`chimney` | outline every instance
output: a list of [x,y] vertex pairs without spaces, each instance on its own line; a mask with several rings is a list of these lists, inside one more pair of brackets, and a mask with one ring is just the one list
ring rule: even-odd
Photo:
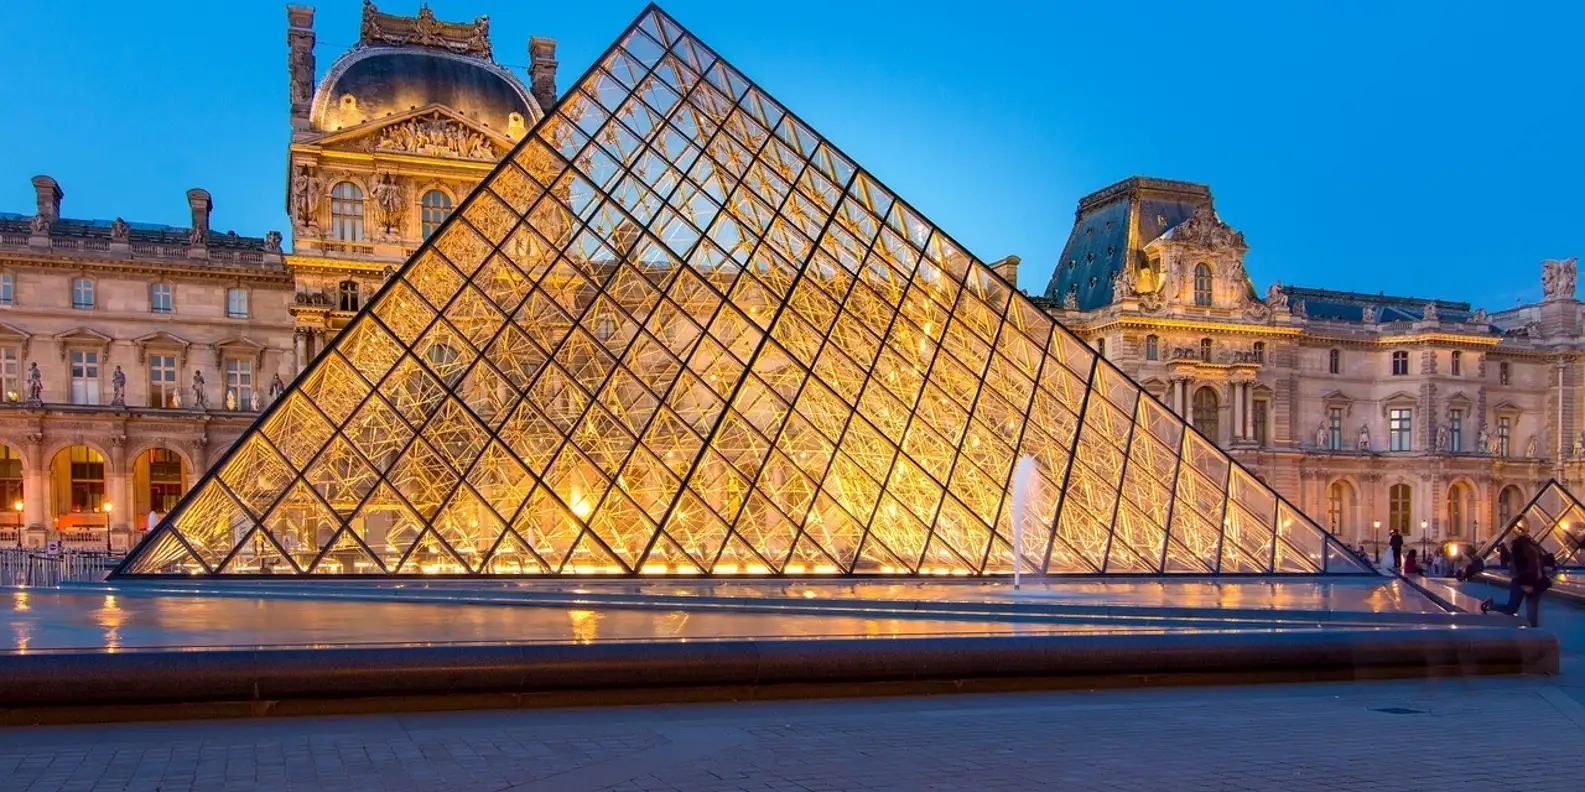
[[556,39],[540,37],[531,37],[529,46],[530,62],[531,92],[543,110],[547,112],[555,105],[558,97],[556,86],[556,71],[558,63],[555,58]]
[[316,62],[314,51],[316,36],[313,29],[314,8],[310,6],[287,5],[288,29],[287,40],[289,47],[288,59],[290,115],[293,132],[307,132],[314,91]]
[[1011,255],[990,265],[990,268],[1016,289],[1018,285],[1018,269],[1021,259],[1015,255]]
[[190,258],[204,258],[208,256],[206,243],[209,237],[210,217],[213,207],[210,193],[200,188],[193,188],[187,191],[187,197],[191,211],[191,228],[189,234],[189,249],[188,254]]
[[59,220],[61,200],[65,195],[54,178],[45,175],[34,176],[31,181],[34,187],[36,196],[36,213],[53,222]]

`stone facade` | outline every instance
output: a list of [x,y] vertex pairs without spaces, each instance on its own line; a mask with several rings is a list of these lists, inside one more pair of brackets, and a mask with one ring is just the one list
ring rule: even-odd
[[427,7],[411,18],[387,14],[365,1],[359,42],[316,76],[314,8],[287,5],[288,114],[291,124],[285,203],[292,243],[284,252],[282,233],[247,238],[211,229],[211,196],[201,189],[187,192],[192,221],[185,227],[61,217],[62,188],[47,175],[34,178],[35,205],[30,213],[0,213],[0,546],[62,544],[81,548],[123,550],[145,528],[149,511],[164,512],[313,358],[398,265],[406,259],[555,100],[555,41],[537,37],[529,42],[531,86],[493,61],[487,16],[465,24],[437,20]]
[[1585,406],[1580,397],[1585,349],[1579,339],[1582,305],[1574,298],[1574,260],[1543,264],[1544,301],[1491,315],[1466,303],[1269,285],[1259,291],[1244,267],[1245,237],[1218,218],[1208,187],[1136,177],[1081,199],[1074,229],[1043,302],[1057,317],[1306,512],[1350,543],[1373,547],[1396,525],[1412,544],[1487,538],[1552,477],[1585,489]]

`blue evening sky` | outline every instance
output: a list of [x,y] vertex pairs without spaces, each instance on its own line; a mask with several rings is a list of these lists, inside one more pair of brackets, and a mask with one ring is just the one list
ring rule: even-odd
[[[1023,256],[1023,288],[1041,292],[1066,238],[1077,198],[1123,177],[1140,174],[1210,183],[1223,219],[1247,233],[1254,280],[1469,300],[1496,310],[1539,295],[1539,260],[1585,253],[1577,190],[1585,172],[1580,29],[1585,13],[1576,3],[1377,0],[1373,2],[962,0],[670,0],[665,9],[981,257]],[[285,226],[286,50],[283,2],[157,0],[141,3],[32,0],[8,5],[0,29],[0,73],[8,93],[0,139],[0,211],[32,212],[31,175],[48,172],[64,185],[67,215],[186,224],[184,189],[202,185],[215,196],[215,228],[253,235]],[[430,6],[445,20],[490,13],[497,61],[522,66],[530,34],[557,37],[564,90],[643,6],[634,0],[435,0]],[[316,24],[320,73],[358,36],[358,0],[319,0]],[[382,10],[413,14],[417,0],[385,0]]]

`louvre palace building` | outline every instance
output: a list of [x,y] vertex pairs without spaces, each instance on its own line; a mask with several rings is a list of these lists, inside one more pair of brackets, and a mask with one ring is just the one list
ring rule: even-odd
[[[189,225],[176,227],[119,218],[72,218],[66,186],[43,174],[32,180],[35,205],[0,215],[0,544],[125,550],[172,508],[351,323],[360,310],[557,104],[555,41],[536,37],[525,44],[529,68],[521,75],[497,63],[486,17],[461,22],[388,14],[365,2],[359,42],[321,70],[315,55],[314,8],[286,6],[288,119],[282,228],[240,235],[210,226],[214,198],[198,187],[188,191]],[[1258,283],[1244,267],[1245,236],[1216,213],[1210,188],[1201,184],[1136,176],[1081,198],[1073,230],[1049,284],[1019,283],[1016,256],[990,266],[1049,315],[1291,503],[1350,545],[1379,543],[1395,527],[1413,542],[1488,538],[1551,478],[1585,488],[1585,372],[1573,259],[1536,263],[1545,296],[1540,303],[1491,312],[1465,302]],[[456,353],[432,351],[425,359],[443,383]]]

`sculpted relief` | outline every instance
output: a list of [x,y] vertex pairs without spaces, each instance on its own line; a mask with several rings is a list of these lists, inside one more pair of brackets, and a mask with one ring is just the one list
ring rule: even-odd
[[495,160],[496,150],[486,136],[453,119],[436,115],[428,117],[416,118],[388,127],[380,132],[373,142],[373,149],[435,156],[447,156],[468,159]]

